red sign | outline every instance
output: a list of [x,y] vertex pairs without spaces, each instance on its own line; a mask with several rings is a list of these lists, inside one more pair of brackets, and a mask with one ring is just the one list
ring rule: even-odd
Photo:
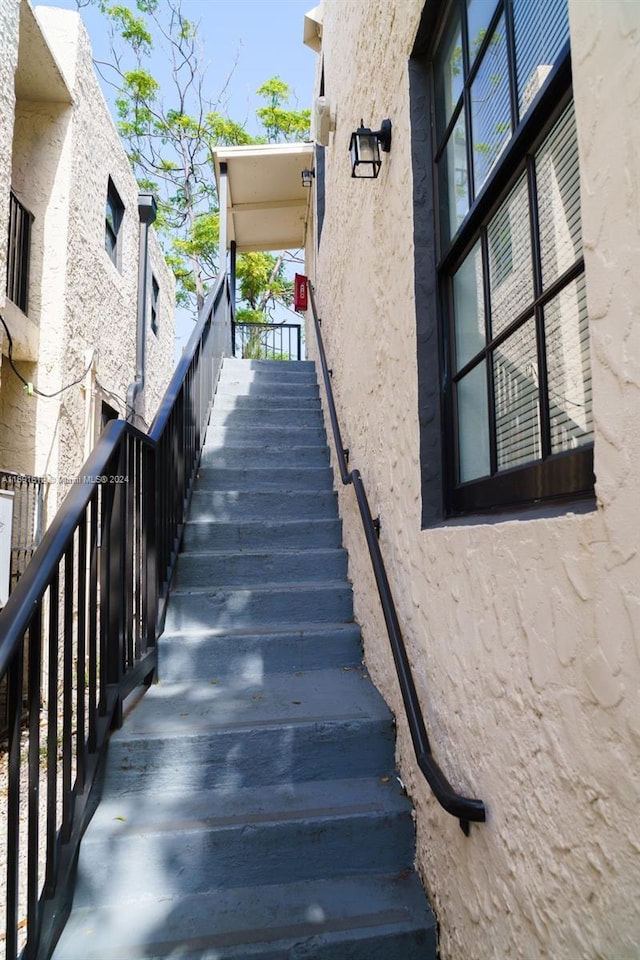
[[295,274],[294,287],[294,309],[297,311],[305,311],[308,307],[308,279],[305,275]]

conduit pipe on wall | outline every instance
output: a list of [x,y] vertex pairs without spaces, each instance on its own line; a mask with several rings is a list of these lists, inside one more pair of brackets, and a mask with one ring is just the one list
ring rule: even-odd
[[146,328],[147,306],[148,266],[148,251],[149,229],[155,220],[157,212],[157,205],[153,194],[138,194],[138,210],[140,223],[138,265],[137,331],[136,338],[136,365],[135,378],[127,390],[126,417],[127,421],[135,423],[136,415],[136,408],[142,398],[145,382]]

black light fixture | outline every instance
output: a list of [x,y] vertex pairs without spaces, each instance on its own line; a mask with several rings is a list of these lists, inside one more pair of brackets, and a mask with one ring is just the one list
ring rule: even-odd
[[363,178],[377,178],[381,165],[380,148],[384,152],[389,152],[391,145],[391,135],[392,125],[389,119],[382,120],[380,129],[376,132],[364,127],[362,119],[359,129],[352,133],[349,147],[352,167],[352,177]]
[[302,182],[303,187],[310,188],[312,184],[312,181],[315,176],[315,170],[306,168],[302,170],[301,174]]

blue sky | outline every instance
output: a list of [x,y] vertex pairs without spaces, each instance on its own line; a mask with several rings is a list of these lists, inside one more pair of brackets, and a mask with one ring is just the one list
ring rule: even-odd
[[[280,76],[296,93],[297,103],[291,105],[301,109],[311,106],[316,54],[302,43],[304,14],[314,6],[314,0],[182,0],[182,10],[186,17],[199,24],[199,37],[204,51],[211,94],[214,98],[221,90],[237,56],[237,62],[228,90],[229,97],[228,114],[235,120],[246,121],[250,132],[255,132],[254,124],[255,110],[261,103],[254,93],[264,81],[275,75]],[[90,36],[95,59],[108,59],[108,43],[103,18],[93,6],[86,6],[80,12]],[[35,0],[35,4],[76,10],[75,0]],[[162,58],[159,52],[151,68],[160,75]]]

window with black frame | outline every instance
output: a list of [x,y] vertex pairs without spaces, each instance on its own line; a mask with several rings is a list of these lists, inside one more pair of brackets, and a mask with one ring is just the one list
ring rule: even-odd
[[152,273],[151,284],[151,329],[157,338],[159,334],[159,295],[160,291],[159,284],[155,276]]
[[119,237],[120,229],[124,215],[124,205],[110,176],[108,182],[105,210],[105,249],[116,267],[120,268],[120,248]]
[[31,235],[33,216],[20,202],[12,190],[10,194],[7,257],[6,296],[27,315],[29,300],[29,271],[31,255]]
[[460,0],[450,5],[431,56],[433,138],[446,442],[446,513],[456,514],[542,500],[592,495],[593,489],[593,443],[589,333],[582,248],[578,149],[571,86],[567,0]]

